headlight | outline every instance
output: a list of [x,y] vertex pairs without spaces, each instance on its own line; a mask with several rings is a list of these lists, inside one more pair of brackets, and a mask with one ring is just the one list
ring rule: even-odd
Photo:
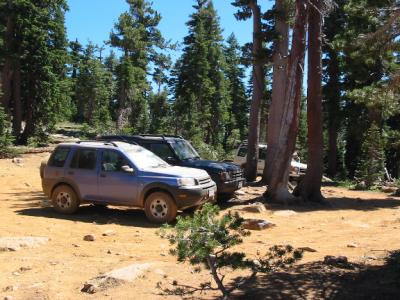
[[228,172],[221,172],[220,175],[221,180],[223,181],[227,181],[231,180],[231,174]]
[[177,180],[178,186],[192,186],[197,185],[197,181],[193,178],[178,178]]

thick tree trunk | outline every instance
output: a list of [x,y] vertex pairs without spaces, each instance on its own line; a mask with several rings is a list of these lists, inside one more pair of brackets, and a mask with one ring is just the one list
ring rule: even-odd
[[1,104],[4,108],[6,112],[9,112],[12,94],[12,61],[11,52],[13,42],[14,26],[14,21],[13,16],[9,15],[7,18],[6,29],[4,41],[4,48],[6,55],[4,59],[4,63],[1,72],[1,87],[0,87],[2,95],[1,96]]
[[249,7],[251,8],[253,16],[253,70],[252,77],[253,89],[252,100],[250,110],[248,141],[248,148],[245,171],[245,176],[248,181],[255,181],[257,176],[258,149],[260,126],[260,112],[261,100],[263,96],[264,86],[264,80],[263,63],[261,55],[262,51],[261,22],[260,6],[258,5],[256,0],[250,0]]
[[322,101],[322,57],[321,34],[322,16],[320,10],[321,7],[320,0],[311,0],[311,5],[308,6],[308,20],[309,24],[308,31],[308,78],[307,101],[308,147],[308,155],[309,159],[306,174],[304,178],[296,188],[293,195],[301,196],[304,201],[314,201],[318,202],[324,199],[321,193],[321,185],[323,173],[323,140]]
[[[331,177],[336,177],[338,170],[338,147],[337,142],[341,121],[340,96],[340,71],[338,58],[338,54],[328,45],[326,51],[327,52],[329,59],[326,66],[326,71],[329,78],[324,88],[324,92],[326,100],[326,108],[328,128],[328,161],[327,174]],[[333,40],[333,36],[328,38],[329,40]]]
[[22,114],[21,93],[21,67],[19,58],[16,58],[14,62],[13,86],[13,117],[12,122],[13,134],[16,138],[18,142],[18,140],[21,133]]
[[289,28],[287,18],[287,13],[285,9],[286,5],[286,0],[276,0],[276,26],[275,24],[276,30],[280,37],[276,40],[274,45],[275,51],[273,58],[273,72],[272,95],[272,101],[268,117],[267,135],[266,138],[268,146],[263,175],[263,182],[269,185],[269,180],[272,176],[271,172],[272,168],[268,167],[274,163],[276,155],[278,155],[277,148],[277,143],[280,130],[279,126],[280,126],[284,108],[283,101],[285,96],[285,92],[287,73],[288,42],[288,36]]
[[282,103],[283,107],[280,123],[275,125],[279,130],[279,134],[277,135],[276,146],[274,150],[277,154],[273,163],[268,166],[271,170],[267,192],[267,196],[270,201],[282,202],[286,203],[294,198],[289,192],[287,188],[288,176],[288,171],[294,150],[299,123],[301,92],[304,66],[305,44],[305,36],[307,21],[307,6],[305,1],[300,0],[296,0],[296,11],[292,42],[291,52],[288,63],[288,72],[285,96]]

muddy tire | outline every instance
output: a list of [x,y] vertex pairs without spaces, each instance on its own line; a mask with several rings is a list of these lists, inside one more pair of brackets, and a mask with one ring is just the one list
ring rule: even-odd
[[70,187],[66,185],[60,185],[53,191],[52,196],[52,202],[53,206],[56,211],[61,213],[70,214],[74,213],[78,210],[80,202],[74,190]]
[[147,197],[145,203],[145,208],[144,208],[146,216],[151,222],[158,223],[167,223],[172,221],[176,218],[177,212],[177,207],[174,201],[170,195],[164,192],[154,192]]

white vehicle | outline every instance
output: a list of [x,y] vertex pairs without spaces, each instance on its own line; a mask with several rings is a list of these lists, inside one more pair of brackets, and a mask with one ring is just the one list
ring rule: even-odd
[[[296,152],[293,154],[293,158],[291,162],[290,173],[290,177],[297,177],[304,174],[307,168],[307,164],[300,163],[300,160]],[[239,146],[235,154],[234,163],[239,164],[243,169],[246,162],[247,152],[247,143],[243,143],[239,145]],[[263,172],[265,164],[266,153],[267,149],[267,144],[259,144],[259,156],[257,166],[257,174],[261,175]]]

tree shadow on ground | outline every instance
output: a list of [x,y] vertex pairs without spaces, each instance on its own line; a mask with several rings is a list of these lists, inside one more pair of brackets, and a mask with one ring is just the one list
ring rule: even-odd
[[325,201],[321,203],[310,203],[308,202],[290,205],[287,206],[280,204],[266,202],[272,210],[286,209],[290,209],[299,212],[306,212],[323,210],[325,211],[348,210],[352,210],[371,211],[381,209],[387,209],[396,208],[400,207],[400,199],[389,197],[382,199],[363,199],[359,198],[339,197],[327,197]]
[[322,262],[315,262],[299,265],[295,267],[289,272],[281,272],[268,275],[264,275],[260,274],[252,280],[240,288],[234,295],[233,299],[297,299],[327,299],[336,300],[347,299],[351,300],[366,299],[400,299],[400,251],[393,251],[382,266],[353,265],[354,269],[344,269],[326,265]]
[[143,210],[123,207],[86,205],[82,205],[75,214],[68,215],[56,212],[51,205],[50,200],[40,192],[19,192],[17,193],[9,193],[11,199],[15,202],[11,206],[18,215],[37,217],[42,217],[67,220],[88,223],[94,223],[102,225],[109,224],[116,224],[124,226],[128,226],[148,228],[156,228],[161,225],[150,223],[147,219]]
[[252,198],[244,200],[238,201],[235,198],[220,204],[221,209],[233,208],[237,205],[250,204],[257,202],[261,202],[267,205],[268,209],[273,211],[278,210],[292,210],[298,212],[325,211],[352,210],[371,211],[381,209],[385,209],[400,208],[400,198],[389,197],[382,199],[367,199],[343,197],[327,197],[325,201],[321,203],[305,202],[301,202],[290,204],[284,204],[267,201],[262,195],[255,195]]

